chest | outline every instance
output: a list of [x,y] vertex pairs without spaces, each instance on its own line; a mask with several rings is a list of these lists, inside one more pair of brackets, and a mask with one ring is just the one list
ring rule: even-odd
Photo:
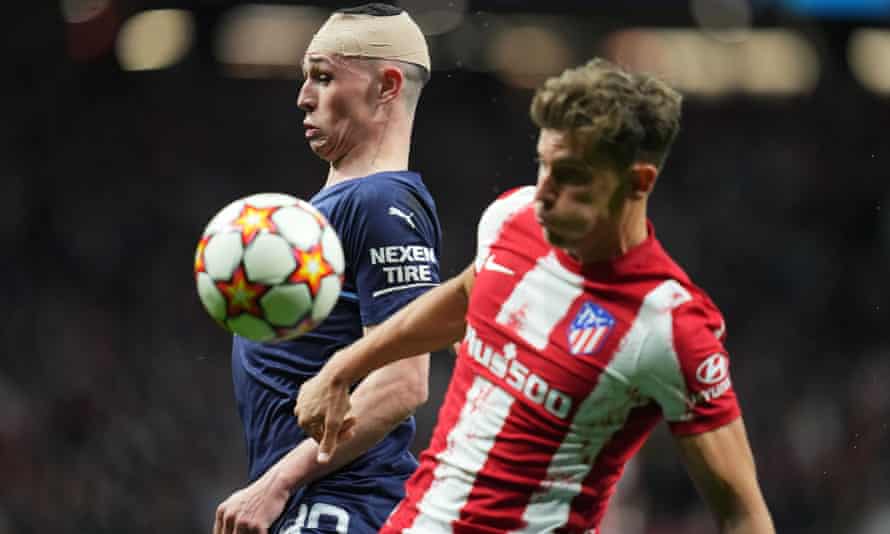
[[481,374],[500,383],[530,406],[540,409],[559,419],[570,418],[574,410],[596,391],[609,391],[608,397],[622,407],[635,401],[637,394],[633,379],[634,367],[642,343],[650,328],[639,315],[647,286],[632,282],[608,284],[587,280],[563,266],[553,252],[541,247],[509,247],[494,245],[477,274],[468,314],[468,328],[463,357]]

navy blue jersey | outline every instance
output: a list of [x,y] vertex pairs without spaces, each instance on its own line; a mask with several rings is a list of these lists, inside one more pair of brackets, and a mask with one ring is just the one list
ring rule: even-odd
[[[260,343],[234,336],[232,357],[234,390],[244,428],[249,462],[249,478],[254,481],[306,436],[298,426],[292,412],[298,391],[302,383],[315,375],[334,352],[350,344],[363,335],[363,327],[380,323],[410,301],[439,283],[439,256],[441,233],[434,202],[418,174],[407,172],[383,172],[339,183],[321,190],[310,202],[325,215],[340,236],[346,260],[343,288],[339,299],[328,318],[312,331],[295,340],[277,343]],[[395,493],[401,492],[401,482],[417,465],[408,448],[414,434],[414,420],[409,418],[360,458],[324,479],[325,491],[336,493],[338,487],[353,495],[359,488],[379,486],[388,479],[399,482]],[[302,490],[294,496],[298,501]]]

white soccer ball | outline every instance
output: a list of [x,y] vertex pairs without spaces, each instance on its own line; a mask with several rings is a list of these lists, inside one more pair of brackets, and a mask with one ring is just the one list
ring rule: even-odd
[[325,319],[334,307],[341,289],[345,260],[339,237],[323,215],[309,203],[288,195],[276,193],[262,193],[236,200],[224,208],[210,220],[197,246],[194,269],[199,297],[205,309],[214,320],[229,331],[255,341],[275,341],[295,338],[311,330]]

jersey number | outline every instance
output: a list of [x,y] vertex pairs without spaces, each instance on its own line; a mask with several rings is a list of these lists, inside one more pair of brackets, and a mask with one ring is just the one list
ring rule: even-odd
[[311,505],[311,508],[305,504],[300,504],[297,518],[292,522],[286,524],[279,532],[279,534],[299,534],[303,528],[311,529],[315,529],[319,528],[319,521],[322,516],[326,516],[332,518],[336,521],[335,530],[338,534],[347,534],[349,525],[349,515],[347,510],[331,504],[318,502]]

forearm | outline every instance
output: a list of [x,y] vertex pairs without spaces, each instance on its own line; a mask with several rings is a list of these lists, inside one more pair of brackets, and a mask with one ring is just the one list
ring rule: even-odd
[[386,367],[370,375],[355,389],[350,398],[352,408],[351,412],[356,418],[353,437],[341,444],[328,462],[319,464],[316,460],[319,446],[314,439],[306,439],[294,448],[271,469],[269,476],[276,478],[276,483],[290,491],[310,483],[350,463],[378,443],[399,424],[412,414],[418,406],[426,401],[428,375],[429,355],[425,354]]
[[406,306],[363,338],[336,354],[326,365],[322,372],[331,378],[333,384],[352,384],[374,370],[400,359],[445,348],[463,336],[465,329],[465,317],[467,309],[468,297],[463,274],[426,293]]
[[747,437],[743,420],[739,419],[717,429],[697,435],[679,438],[680,450],[692,478],[717,519],[722,534],[775,534],[770,514],[758,483],[753,455]]
[[759,509],[743,513],[726,521],[721,526],[721,533],[726,534],[776,534],[771,517],[765,505]]

